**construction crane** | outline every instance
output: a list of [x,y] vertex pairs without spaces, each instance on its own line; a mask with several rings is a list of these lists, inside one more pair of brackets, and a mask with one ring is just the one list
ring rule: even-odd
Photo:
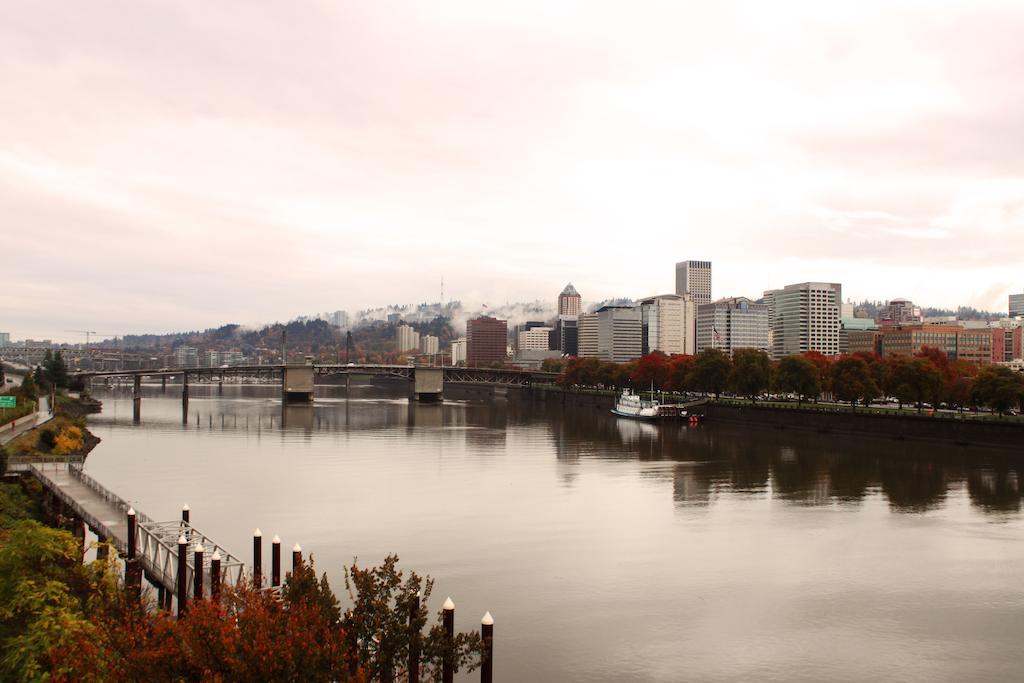
[[108,333],[99,333],[95,331],[87,330],[65,330],[65,332],[70,332],[82,334],[86,335],[86,349],[88,349],[90,341],[90,337],[93,335],[97,335],[99,334],[105,336],[113,337],[116,339],[117,335]]

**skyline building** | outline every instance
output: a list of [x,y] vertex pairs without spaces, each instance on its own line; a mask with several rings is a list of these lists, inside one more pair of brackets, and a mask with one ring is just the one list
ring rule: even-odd
[[583,313],[578,318],[578,356],[582,358],[598,357],[598,317],[597,313]]
[[729,297],[699,306],[697,314],[697,332],[696,349],[698,353],[707,348],[719,349],[732,356],[735,350],[743,348],[755,349],[770,353],[769,342],[769,308],[767,304],[755,302],[746,297]]
[[557,312],[558,316],[578,316],[582,311],[581,301],[582,302],[581,296],[570,281],[559,295],[558,299]]
[[469,367],[487,367],[494,363],[502,363],[507,359],[508,337],[507,321],[487,316],[482,316],[467,321],[467,339],[466,362]]
[[642,319],[640,306],[604,306],[597,311],[597,355],[600,360],[620,363],[634,360],[642,355]]
[[669,355],[678,354],[686,354],[691,355],[695,353],[695,336],[696,306],[689,295],[664,294],[640,300],[642,331],[642,355],[655,351],[659,351]]
[[1018,294],[1010,294],[1008,298],[1008,311],[1009,317],[1024,317],[1024,293]]
[[781,289],[772,290],[774,316],[772,320],[772,357],[776,359],[809,351],[816,351],[828,356],[839,355],[840,309],[842,298],[842,286],[838,283],[805,282],[788,285]]
[[419,343],[419,350],[421,354],[434,355],[438,353],[439,349],[439,338],[434,335],[425,334],[420,336]]
[[419,349],[420,337],[419,333],[409,325],[401,324],[396,329],[395,335],[397,351],[402,352]]
[[465,337],[462,337],[451,342],[451,363],[453,366],[466,363],[466,359],[467,341]]
[[712,302],[712,263],[708,261],[687,260],[676,263],[675,294],[680,295],[689,294],[697,306]]
[[533,351],[546,351],[550,349],[551,334],[554,330],[554,327],[544,326],[532,326],[528,328],[519,330],[517,337],[517,350],[522,351],[530,350]]
[[922,323],[923,319],[921,309],[913,304],[913,302],[907,299],[893,299],[879,309],[878,314],[877,322],[881,324],[894,325],[901,325]]

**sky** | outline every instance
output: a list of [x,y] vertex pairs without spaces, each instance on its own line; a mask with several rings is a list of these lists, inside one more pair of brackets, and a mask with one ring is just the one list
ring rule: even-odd
[[1024,287],[1024,3],[971,1],[743,2],[544,1],[346,2],[0,2],[0,272],[3,284],[0,332],[75,342],[87,328],[103,336],[206,328],[229,322],[253,325],[320,311],[439,300],[458,299],[470,304],[551,299],[571,280],[587,301],[671,292],[676,260],[712,260],[714,296],[759,296],[766,289],[809,280],[841,282],[847,299],[908,298],[922,305],[1006,310],[1006,295]]

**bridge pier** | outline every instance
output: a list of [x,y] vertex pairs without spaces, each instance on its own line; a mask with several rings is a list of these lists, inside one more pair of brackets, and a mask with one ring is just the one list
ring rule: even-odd
[[188,407],[189,395],[188,374],[183,372],[182,379],[183,383],[182,394],[182,423],[188,425]]
[[314,389],[314,367],[310,365],[284,365],[282,369],[282,400],[287,403],[312,402]]
[[413,372],[413,392],[416,400],[423,402],[435,402],[441,400],[443,393],[443,387],[444,369],[433,367],[416,367]]
[[133,378],[133,422],[137,424],[141,421],[141,403],[142,399],[141,384],[142,375],[136,374]]
[[166,392],[167,382],[167,377],[168,376],[165,375],[161,376],[161,388],[163,392]]

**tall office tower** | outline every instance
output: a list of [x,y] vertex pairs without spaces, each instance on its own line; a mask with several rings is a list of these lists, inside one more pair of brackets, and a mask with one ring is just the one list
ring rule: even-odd
[[642,353],[646,354],[655,351],[660,351],[667,354],[693,354],[695,350],[694,330],[696,310],[696,306],[689,295],[681,295],[668,294],[643,299],[640,303],[642,328]]
[[817,351],[827,356],[839,355],[841,284],[834,283],[806,282],[789,285],[774,292],[773,352],[772,356],[777,359],[789,355],[802,353],[806,351]]
[[708,303],[712,300],[712,263],[708,261],[695,261],[691,260],[676,263],[676,295],[690,294],[697,305]]
[[558,315],[577,316],[581,313],[581,296],[570,282],[562,291],[558,298]]
[[395,334],[397,349],[400,352],[411,350],[417,350],[419,347],[419,333],[410,326],[404,324],[397,326]]
[[582,358],[598,357],[598,313],[583,313],[578,318],[578,356]]
[[710,348],[720,349],[731,356],[737,349],[750,348],[768,352],[769,313],[767,304],[754,302],[744,297],[734,297],[720,300],[699,306],[697,317],[697,352]]
[[484,316],[467,321],[467,366],[472,367],[486,367],[496,362],[501,363],[507,359],[508,334],[506,320],[499,320],[491,317]]
[[1009,295],[1009,303],[1008,307],[1009,311],[1009,317],[1024,317],[1024,293],[1019,294],[1013,294]]
[[642,356],[642,337],[641,308],[632,306],[604,306],[597,311],[598,329],[598,356],[601,360],[621,363],[633,360]]
[[550,348],[560,350],[564,355],[573,356],[579,355],[578,326],[578,315],[560,315],[557,319],[553,333]]

